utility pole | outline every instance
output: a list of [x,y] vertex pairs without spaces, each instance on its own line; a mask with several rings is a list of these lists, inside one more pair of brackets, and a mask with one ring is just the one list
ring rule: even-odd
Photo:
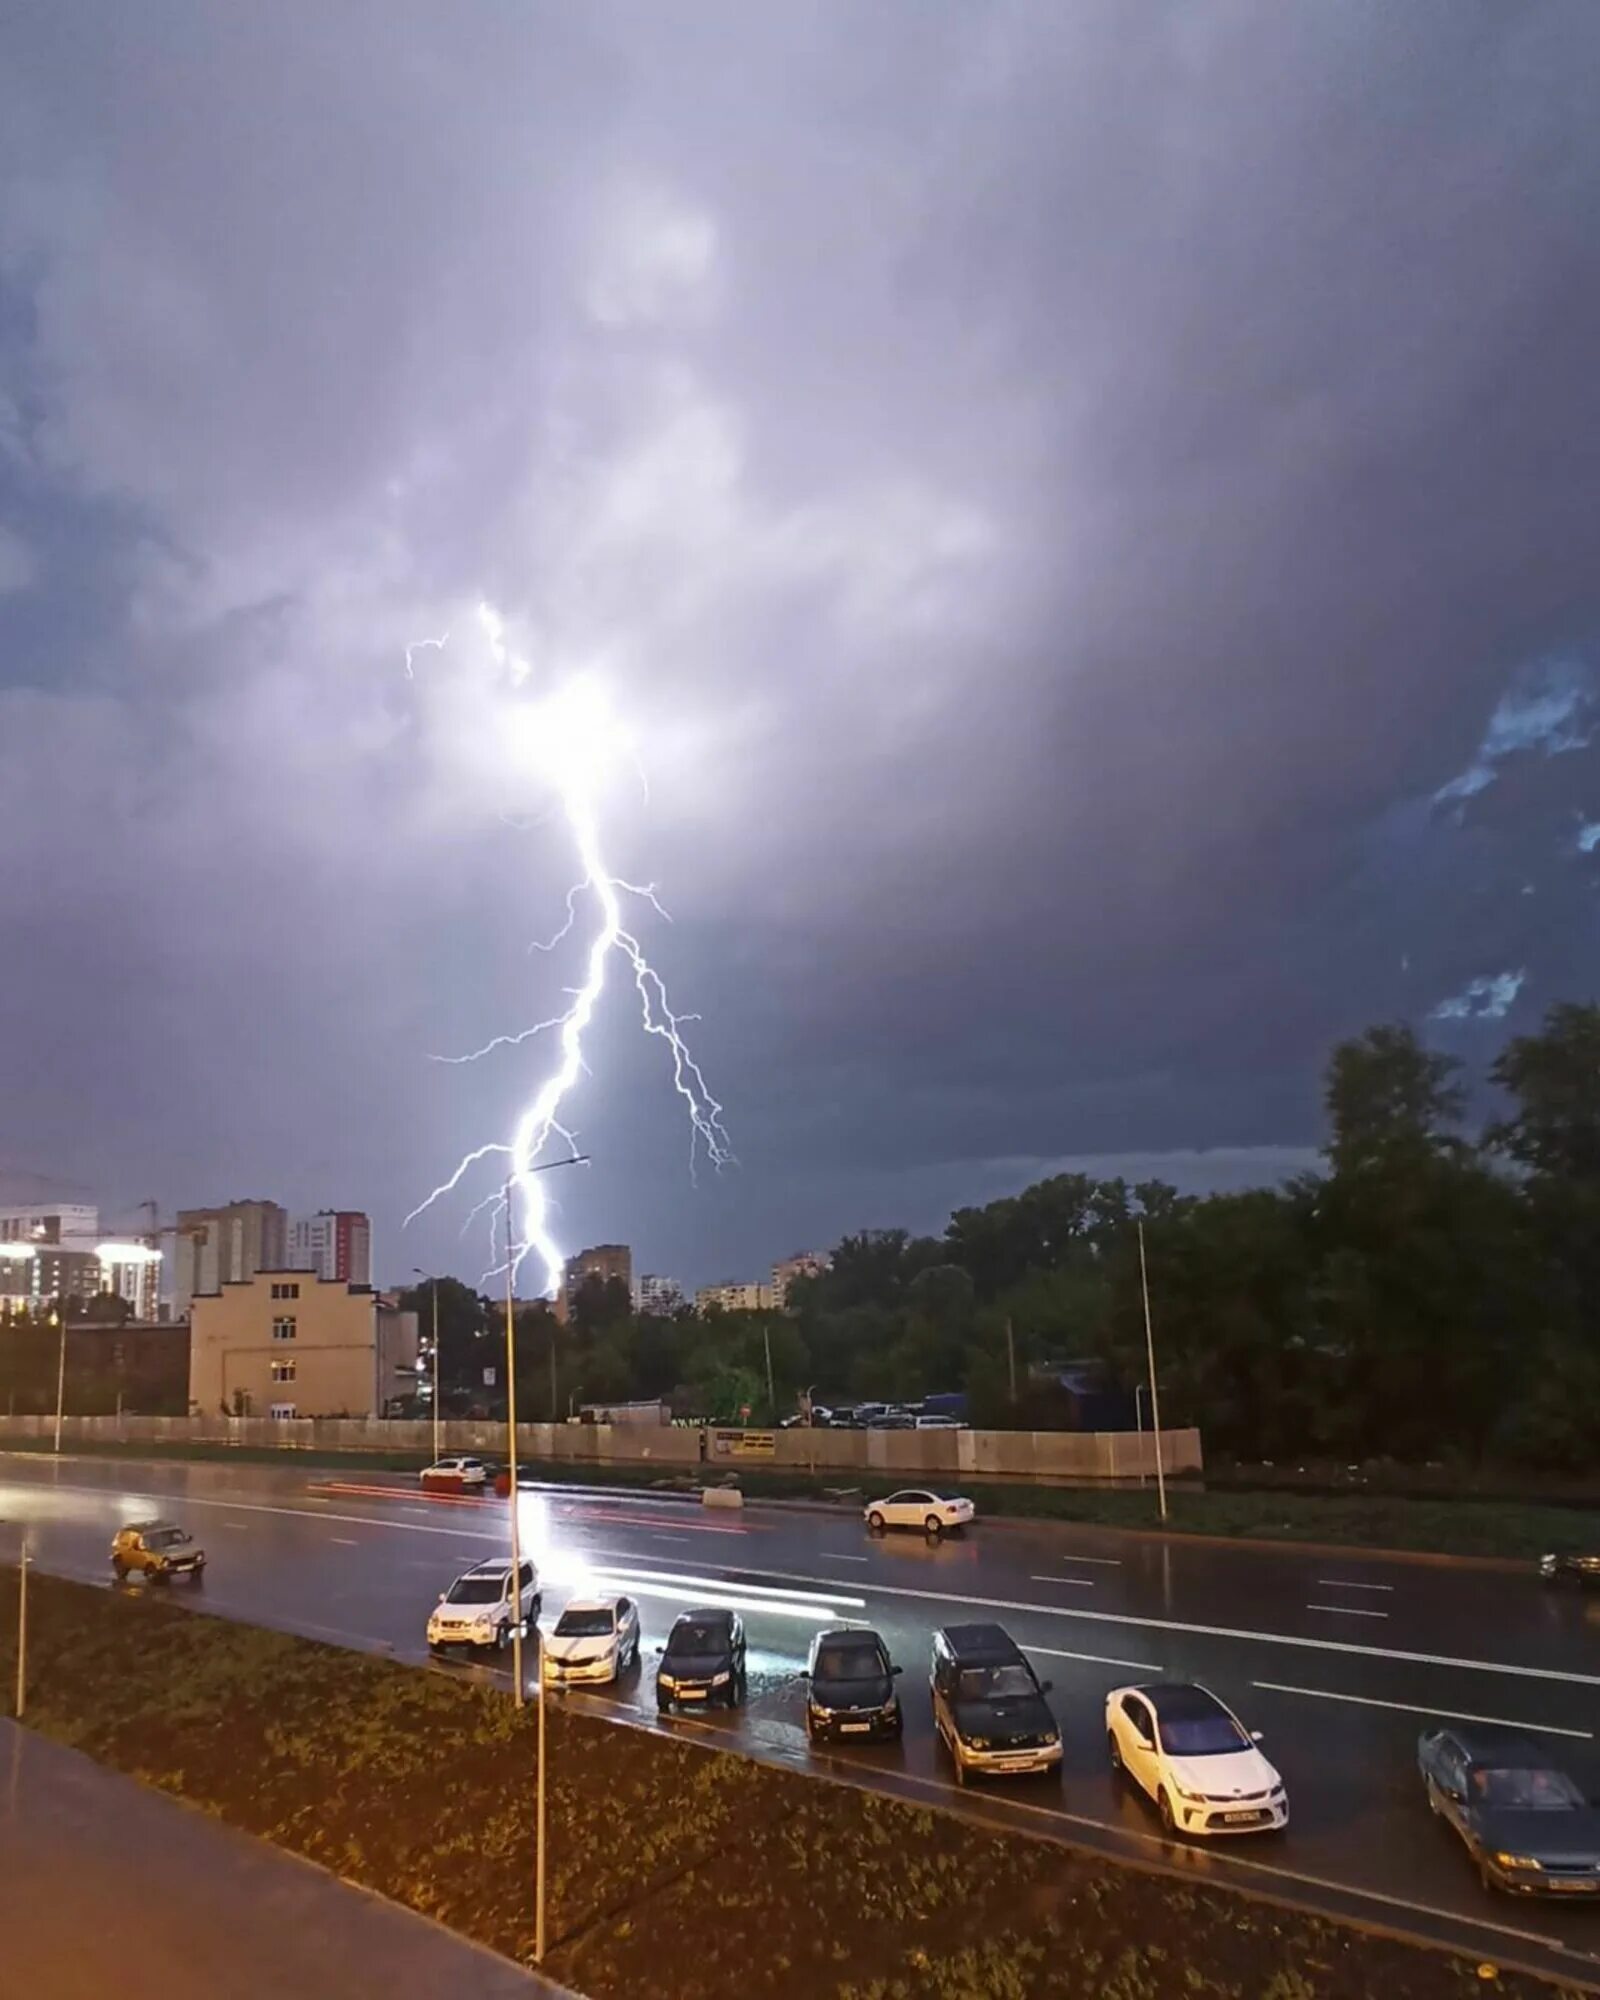
[[1008,1364],[1010,1402],[1014,1413],[1017,1400],[1016,1369],[1013,1323],[1009,1314],[1005,1322]]
[[546,1689],[542,1658],[542,1640],[536,1629],[536,1669],[538,1676],[538,1698],[536,1828],[535,1965],[543,1965],[546,1945],[546,1774],[547,1770]]
[[26,1681],[27,1580],[30,1557],[28,1542],[25,1536],[22,1542],[19,1575],[19,1596],[17,1673],[15,1707],[16,1716],[19,1720],[23,1717],[25,1705]]
[[433,1379],[432,1412],[433,1457],[436,1464],[441,1456],[440,1351],[439,1344],[439,1281],[436,1276],[417,1267],[413,1267],[414,1274],[423,1277],[429,1283],[432,1295],[432,1337],[433,1341],[432,1374]]
[[777,1416],[770,1339],[770,1327],[764,1322],[763,1335],[766,1376],[769,1404],[769,1420],[776,1424]]
[[510,1520],[514,1703],[519,1710],[524,1706],[520,1546],[516,1443],[514,1280],[516,1259],[512,1252],[512,1186],[508,1180],[506,1190],[507,1241],[506,1288],[507,1455]]
[[1141,1216],[1137,1224],[1143,1309],[1146,1331],[1152,1426],[1154,1441],[1160,1517],[1164,1523],[1168,1517],[1164,1477],[1162,1436],[1148,1279],[1143,1220]]
[[58,1352],[58,1378],[53,1450],[57,1454],[61,1452],[64,1408],[66,1318],[63,1310],[56,1313],[59,1329]]

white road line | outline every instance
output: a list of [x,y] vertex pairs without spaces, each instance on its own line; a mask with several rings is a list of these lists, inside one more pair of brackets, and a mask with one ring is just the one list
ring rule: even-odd
[[688,1544],[692,1538],[688,1536],[673,1534],[657,1530],[650,1530],[656,1540],[682,1544]]
[[1067,1555],[1060,1558],[1065,1561],[1105,1566],[1119,1567],[1123,1566],[1122,1559],[1112,1559],[1083,1555]]
[[1095,1587],[1093,1580],[1051,1575],[1032,1575],[1029,1580],[1040,1582],[1056,1587],[1068,1587],[1091,1588]]
[[248,1531],[249,1523],[233,1520],[223,1521],[221,1525],[226,1528],[244,1531]]
[[[862,1587],[876,1595],[1167,1632],[1481,1672],[1579,1686],[1600,1687],[1600,1674],[1412,1651],[1303,1635],[1225,1627],[1123,1613],[933,1591],[862,1580]],[[323,1519],[438,1536],[459,1536],[471,1530],[428,1526],[370,1516],[323,1515]],[[197,1498],[185,1499],[185,1507],[237,1507],[240,1511],[305,1519],[304,1508]],[[761,1574],[779,1582],[832,1588],[837,1580],[765,1568]],[[650,1559],[630,1553],[588,1550],[584,1557],[596,1565]],[[694,1578],[697,1583],[714,1579],[730,1565],[694,1564],[694,1558],[678,1558],[710,1574]],[[43,1490],[85,1492],[102,1501],[116,1497],[106,1489],[56,1486]],[[503,1531],[481,1533],[478,1539],[503,1545]]]
[[1386,1619],[1389,1614],[1385,1612],[1367,1610],[1356,1606],[1309,1603],[1304,1608],[1313,1611],[1375,1619]]
[[1393,1593],[1397,1587],[1389,1584],[1365,1582],[1345,1579],[1317,1578],[1316,1582],[1319,1587],[1332,1587],[1373,1592]]
[[1164,1673],[1164,1667],[1155,1664],[1041,1647],[1028,1646],[1025,1650],[1046,1657],[1110,1665],[1115,1667],[1156,1674]]
[[1593,1731],[1484,1715],[1428,1705],[1396,1702],[1326,1690],[1316,1690],[1283,1684],[1254,1681],[1251,1685],[1262,1690],[1335,1701],[1411,1714],[1423,1715],[1526,1730],[1585,1740],[1593,1740]]
[[330,1540],[337,1545],[354,1547],[359,1545],[358,1541],[353,1538],[332,1537]]
[[867,1557],[856,1555],[827,1553],[818,1555],[817,1561],[834,1562],[847,1562],[861,1564],[866,1564],[871,1560]]

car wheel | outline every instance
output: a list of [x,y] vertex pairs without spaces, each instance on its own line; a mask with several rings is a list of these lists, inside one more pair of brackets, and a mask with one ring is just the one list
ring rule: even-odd
[[1477,1867],[1482,1888],[1489,1894],[1497,1894],[1499,1887],[1487,1862],[1481,1859]]
[[1114,1732],[1108,1732],[1107,1742],[1110,1766],[1114,1777],[1120,1781],[1126,1777],[1125,1767],[1117,1738]]
[[658,1693],[657,1698],[657,1709],[659,1714],[669,1713],[671,1706],[670,1698]]
[[169,1584],[171,1579],[170,1573],[164,1566],[152,1567],[147,1573],[153,1581],[163,1584]]
[[1158,1792],[1157,1799],[1158,1810],[1163,1831],[1169,1837],[1176,1837],[1177,1828],[1172,1806],[1166,1790],[1163,1786]]
[[112,1566],[115,1578],[119,1583],[125,1581],[128,1573],[127,1566],[120,1558],[113,1560]]
[[880,1510],[873,1510],[868,1514],[867,1521],[869,1531],[878,1534],[883,1533],[886,1527],[886,1519]]
[[943,1524],[938,1516],[931,1514],[925,1518],[924,1524],[926,1535],[936,1538],[943,1532]]

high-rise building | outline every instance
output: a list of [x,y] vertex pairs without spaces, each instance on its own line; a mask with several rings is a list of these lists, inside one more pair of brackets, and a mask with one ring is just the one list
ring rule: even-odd
[[798,1252],[773,1264],[771,1286],[774,1304],[780,1308],[786,1303],[788,1288],[793,1279],[819,1276],[830,1268],[831,1258],[827,1252]]
[[754,1282],[733,1282],[697,1289],[695,1301],[697,1311],[719,1310],[727,1312],[742,1311],[764,1311],[773,1309],[774,1299],[771,1285]]
[[92,1248],[99,1235],[99,1211],[93,1204],[44,1203],[0,1207],[0,1242],[27,1242],[71,1245],[76,1248]]
[[152,1245],[141,1242],[101,1243],[99,1211],[93,1204],[36,1204],[0,1208],[0,1300],[9,1311],[24,1305],[37,1308],[59,1298],[87,1300],[106,1290],[126,1298],[138,1318],[155,1318],[162,1260]]
[[287,1263],[293,1267],[314,1271],[324,1280],[364,1286],[371,1283],[371,1227],[367,1214],[357,1211],[321,1210],[315,1214],[293,1218],[289,1226]]
[[584,1283],[591,1278],[598,1278],[603,1282],[614,1279],[626,1286],[631,1300],[633,1291],[631,1250],[627,1245],[603,1244],[584,1249],[567,1259],[564,1269],[563,1299],[566,1311],[570,1312]]
[[92,1247],[69,1247],[46,1241],[29,1244],[13,1238],[0,1243],[0,1312],[37,1312],[61,1300],[92,1300],[105,1286],[101,1261]]
[[662,1317],[669,1317],[682,1308],[685,1299],[682,1288],[677,1279],[657,1274],[642,1274],[639,1281],[638,1294],[638,1311],[643,1315]]
[[187,1317],[194,1295],[217,1292],[223,1284],[247,1282],[258,1270],[283,1267],[287,1260],[287,1212],[271,1200],[252,1199],[232,1202],[217,1208],[178,1211],[174,1241],[172,1290],[176,1317]]

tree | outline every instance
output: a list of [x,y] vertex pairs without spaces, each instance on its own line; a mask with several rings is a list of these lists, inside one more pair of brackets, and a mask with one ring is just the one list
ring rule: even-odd
[[1490,1126],[1485,1142],[1531,1172],[1589,1186],[1600,1186],[1600,1005],[1563,1003],[1550,1007],[1540,1033],[1515,1038],[1505,1046],[1490,1072],[1492,1081],[1515,1100],[1513,1115]]
[[1440,1130],[1460,1118],[1464,1094],[1455,1079],[1461,1065],[1456,1059],[1424,1049],[1408,1024],[1370,1027],[1362,1036],[1336,1045],[1328,1064],[1324,1100],[1332,1131],[1327,1152],[1337,1174],[1358,1172],[1388,1161],[1434,1152],[1457,1143]]

